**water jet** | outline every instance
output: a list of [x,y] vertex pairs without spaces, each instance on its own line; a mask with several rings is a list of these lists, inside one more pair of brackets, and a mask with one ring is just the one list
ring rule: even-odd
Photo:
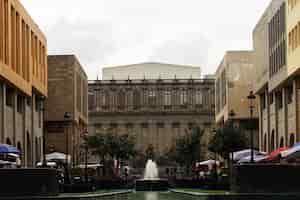
[[136,180],[135,185],[136,192],[137,191],[164,191],[168,190],[168,180],[159,178],[158,168],[155,162],[151,160],[148,160],[146,164],[144,175],[144,178],[142,179]]

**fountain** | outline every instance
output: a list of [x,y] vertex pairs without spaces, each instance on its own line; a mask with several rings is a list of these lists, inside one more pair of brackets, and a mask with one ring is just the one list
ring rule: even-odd
[[146,166],[144,174],[144,178],[136,181],[135,187],[136,191],[163,191],[168,190],[168,180],[162,179],[159,178],[157,165],[156,164],[154,161],[150,160],[148,160],[146,164]]

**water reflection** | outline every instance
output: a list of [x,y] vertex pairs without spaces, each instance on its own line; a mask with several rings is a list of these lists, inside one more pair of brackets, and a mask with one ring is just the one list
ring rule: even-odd
[[158,200],[158,193],[145,193],[145,200]]

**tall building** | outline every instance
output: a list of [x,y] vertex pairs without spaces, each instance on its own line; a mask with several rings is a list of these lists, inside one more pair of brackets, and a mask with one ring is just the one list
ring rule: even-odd
[[[250,103],[247,98],[249,95],[250,91],[253,91],[253,85],[255,80],[256,74],[255,68],[253,64],[254,57],[253,56],[253,51],[228,51],[225,55],[218,68],[215,75],[216,80],[215,85],[215,103],[216,107],[215,112],[216,118],[216,122],[219,127],[223,127],[225,125],[234,125],[234,127],[239,127],[248,139],[251,135],[253,130],[255,146],[258,146],[258,109],[257,100],[253,101],[254,111],[251,119],[250,112]],[[249,125],[251,122],[251,128]]]
[[43,129],[43,120],[42,109],[43,100],[47,95],[47,45],[46,38],[34,21],[32,19],[18,0],[0,0],[0,74],[1,78],[0,83],[0,143],[6,143],[16,146],[22,153],[22,166],[32,166],[37,162],[41,160],[42,151]]
[[103,80],[113,80],[111,79],[120,80],[125,80],[129,79],[133,80],[152,79],[175,79],[173,78],[182,79],[189,79],[191,78],[196,79],[200,79],[201,75],[201,71],[200,67],[196,67],[179,65],[159,63],[149,62],[151,63],[141,63],[137,64],[120,66],[103,68]]
[[[52,55],[48,57],[48,63],[49,67],[48,71],[49,81],[49,95],[46,101],[45,123],[46,135],[46,151],[51,152],[55,151],[65,153],[71,155],[73,165],[74,164],[78,164],[83,158],[81,152],[83,152],[81,148],[82,136],[87,131],[88,115],[88,85],[87,76],[77,58],[73,55]],[[69,114],[69,118],[65,118],[68,116]]]
[[206,131],[203,141],[203,150],[208,142],[208,138],[211,132],[212,127],[214,124],[214,79],[163,79],[149,80],[145,79],[139,80],[129,80],[98,80],[89,82],[89,133],[101,133],[112,132],[120,134],[126,133],[135,135],[137,140],[137,149],[141,152],[145,153],[145,151],[150,145],[154,147],[156,155],[161,156],[165,155],[175,143],[175,139],[188,133],[194,127],[198,127]]
[[299,12],[300,8],[300,2],[297,0],[273,0],[258,23],[253,33],[256,61],[255,65],[258,70],[258,77],[256,87],[256,91],[260,98],[260,148],[265,151],[271,151],[277,148],[285,146],[291,146],[296,142],[300,141],[299,112],[300,108],[299,99],[300,95],[299,90],[300,86],[299,71],[300,61],[299,57],[300,31],[300,16]]

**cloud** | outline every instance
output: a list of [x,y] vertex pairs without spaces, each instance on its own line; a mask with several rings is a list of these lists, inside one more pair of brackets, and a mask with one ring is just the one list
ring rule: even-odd
[[170,63],[188,65],[202,66],[203,67],[207,64],[208,50],[210,46],[210,41],[205,38],[199,33],[185,33],[178,38],[166,41],[159,46],[153,50],[153,54],[149,57],[149,61],[153,61]]
[[95,76],[95,73],[98,73],[98,67],[92,66],[92,64],[97,63],[101,63],[105,60],[107,56],[111,54],[116,50],[116,46],[114,41],[112,37],[112,30],[109,24],[99,22],[75,20],[73,21],[61,18],[52,26],[51,26],[47,32],[49,54],[76,54],[80,59],[81,64],[84,66],[88,74]]

